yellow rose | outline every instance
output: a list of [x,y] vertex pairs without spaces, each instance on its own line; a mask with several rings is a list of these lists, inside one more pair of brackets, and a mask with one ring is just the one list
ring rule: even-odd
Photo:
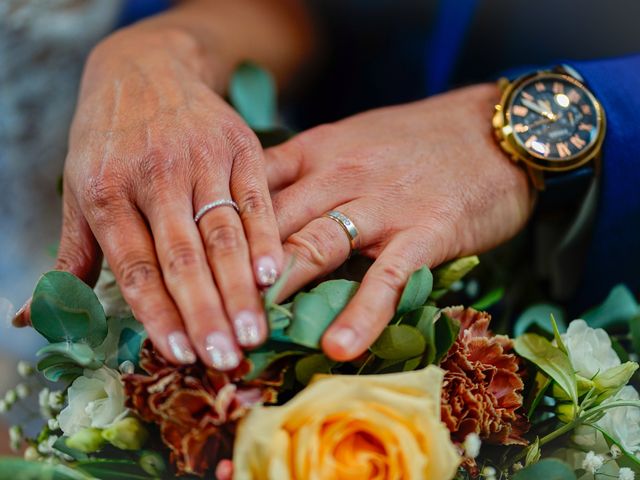
[[369,479],[388,480],[447,480],[453,477],[461,460],[450,439],[449,432],[440,419],[440,397],[443,371],[434,365],[422,370],[395,374],[360,376],[320,376],[284,406],[254,408],[242,422],[235,441],[233,462],[235,480],[363,480]]

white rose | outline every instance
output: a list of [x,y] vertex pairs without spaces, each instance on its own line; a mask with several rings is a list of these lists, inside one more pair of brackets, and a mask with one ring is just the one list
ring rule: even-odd
[[577,374],[587,379],[591,379],[598,374],[621,364],[619,357],[613,349],[611,345],[611,341],[607,333],[602,328],[594,329],[588,326],[584,320],[575,320],[570,323],[566,333],[561,336],[567,350],[572,365]]
[[122,382],[118,372],[107,367],[102,367],[96,370],[85,370],[83,376],[78,377],[72,384],[68,391],[68,406],[62,410],[58,418],[60,428],[67,436],[71,436],[80,430],[88,427],[107,428],[127,415],[128,411],[125,407],[125,396]]
[[[631,406],[625,406],[608,409],[605,415],[596,424],[605,431],[629,453],[636,454],[640,451],[640,408]],[[624,386],[617,394],[602,403],[605,404],[617,401],[622,401],[627,400],[636,401],[640,399],[638,392],[631,386]]]

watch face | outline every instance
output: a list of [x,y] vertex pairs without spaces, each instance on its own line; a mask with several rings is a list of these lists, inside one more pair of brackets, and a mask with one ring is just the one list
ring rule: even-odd
[[602,127],[597,103],[593,95],[580,84],[562,75],[547,74],[542,76],[535,77],[524,83],[514,91],[507,112],[516,142],[531,155],[559,166],[572,161],[591,148],[597,140],[599,131]]

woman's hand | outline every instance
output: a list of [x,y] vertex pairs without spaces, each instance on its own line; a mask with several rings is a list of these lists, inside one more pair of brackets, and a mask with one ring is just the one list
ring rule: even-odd
[[366,275],[359,291],[323,338],[323,349],[335,360],[347,360],[358,356],[374,341],[391,317],[408,276],[423,264],[434,266],[452,258],[486,250],[510,238],[525,224],[530,212],[532,197],[525,173],[511,162],[495,143],[491,131],[491,115],[498,98],[497,86],[482,85],[458,90],[424,101],[367,112],[330,125],[321,126],[303,133],[283,145],[267,150],[267,170],[281,236],[286,239],[284,252],[296,258],[285,296],[313,279],[331,272],[346,260],[350,252],[349,239],[338,223],[321,215],[330,210],[338,210],[351,219],[358,229],[361,253],[377,259]]
[[[179,30],[134,29],[115,34],[96,48],[87,64],[71,133],[64,175],[64,210],[63,231],[56,268],[69,271],[89,282],[94,281],[102,251],[115,274],[125,298],[161,353],[178,363],[194,363],[197,353],[205,362],[223,371],[238,366],[242,347],[255,347],[266,337],[267,329],[258,286],[270,285],[278,275],[283,255],[265,176],[263,152],[257,138],[233,110],[211,87],[219,79],[205,78],[210,70],[201,65],[203,54],[191,37]],[[235,199],[240,213],[227,206],[210,210],[196,226],[193,215],[204,205],[220,199]]]

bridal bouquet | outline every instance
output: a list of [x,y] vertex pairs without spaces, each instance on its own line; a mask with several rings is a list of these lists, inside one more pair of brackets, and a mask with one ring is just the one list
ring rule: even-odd
[[41,430],[29,437],[18,424],[10,429],[12,447],[24,451],[24,458],[0,459],[1,478],[72,479],[218,478],[283,480],[290,479],[537,479],[615,478],[631,480],[640,469],[640,399],[634,385],[640,341],[640,307],[626,287],[617,286],[604,303],[568,325],[552,305],[533,305],[516,321],[514,337],[492,333],[490,315],[472,308],[442,306],[442,300],[478,262],[475,256],[454,261],[432,272],[424,266],[412,275],[397,307],[397,313],[365,356],[342,364],[327,358],[319,348],[320,337],[360,286],[352,280],[331,280],[296,295],[289,304],[274,303],[285,277],[263,295],[270,326],[270,339],[260,349],[250,352],[236,371],[220,373],[200,363],[180,367],[167,362],[146,338],[144,328],[131,316],[123,302],[116,309],[117,285],[95,292],[71,274],[54,271],[43,276],[35,289],[32,306],[32,326],[48,341],[35,368],[21,362],[19,372],[26,379],[0,401],[0,411],[28,406],[28,398],[42,375],[52,384],[38,390]]

